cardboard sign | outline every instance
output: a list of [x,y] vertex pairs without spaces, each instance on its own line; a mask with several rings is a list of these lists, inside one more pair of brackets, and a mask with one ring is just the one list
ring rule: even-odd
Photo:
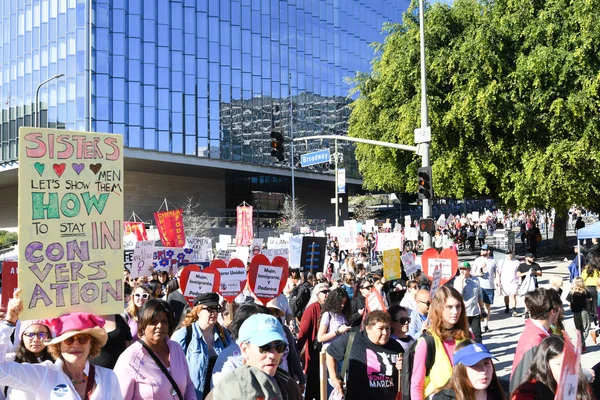
[[310,237],[306,236],[302,238],[302,247],[301,254],[300,271],[307,271],[315,273],[318,272],[323,272],[326,250],[327,241],[326,238],[320,237]]
[[173,209],[175,210],[163,211],[154,213],[154,217],[156,222],[161,241],[164,247],[181,247],[185,246],[185,239],[183,221],[183,209]]
[[405,254],[401,255],[401,259],[403,268],[407,276],[409,277],[416,273],[419,269],[420,271],[420,266],[416,264],[416,259],[414,253],[410,252]]
[[381,252],[397,248],[403,248],[403,234],[396,232],[391,233],[380,233],[377,235],[376,246],[376,251]]
[[124,185],[123,168],[123,135],[22,127],[19,131],[18,225],[19,247],[19,285],[24,308],[19,317],[25,320],[56,317],[67,312],[89,312],[97,315],[121,313],[123,306],[123,276],[121,268],[115,268],[121,261],[123,246]]
[[564,345],[564,356],[561,368],[561,372],[560,379],[557,385],[557,391],[555,396],[555,400],[574,400],[577,398],[578,386],[578,377],[581,372],[580,359],[582,348],[580,331],[576,329],[576,346],[573,345],[566,331],[563,331]]
[[296,269],[300,268],[302,250],[303,236],[299,235],[289,237],[289,248],[288,246],[289,252],[289,259],[288,257],[290,267]]
[[13,297],[13,292],[18,286],[18,263],[15,261],[3,261],[2,264],[2,279],[1,306],[5,308],[7,306],[9,299]]
[[281,257],[275,257],[270,263],[266,256],[261,254],[253,257],[249,267],[248,276],[249,285],[251,290],[259,301],[265,304],[282,293],[287,281],[289,271],[287,260]]
[[391,249],[383,252],[383,256],[384,274],[385,279],[389,281],[399,279],[401,278],[400,257],[400,249]]
[[432,284],[430,290],[430,298],[433,299],[437,290],[438,290],[442,283],[441,284],[442,278],[442,268],[438,266],[436,266],[434,271],[433,273],[433,277]]
[[216,293],[220,285],[220,275],[218,270],[211,268],[202,269],[199,265],[192,264],[185,267],[182,271],[180,277],[180,288],[189,305],[193,306],[193,299],[200,294],[207,293]]
[[352,250],[356,249],[357,245],[356,240],[356,234],[351,227],[347,227],[341,228],[341,226],[338,230],[338,238],[339,246],[340,250],[348,250],[352,251]]
[[154,241],[137,241],[132,256],[130,272],[130,277],[133,279],[143,276],[150,276],[153,271],[153,260],[155,248]]
[[[284,258],[289,260],[289,249],[285,248],[287,249],[262,249],[260,254],[267,256],[267,257],[271,262],[276,256],[280,256]],[[291,262],[289,264],[291,269],[293,266]]]
[[373,287],[365,299],[365,307],[368,313],[373,311],[378,310],[386,311],[385,303],[379,291]]
[[454,277],[458,270],[458,257],[455,251],[450,248],[445,249],[440,253],[434,248],[428,248],[422,255],[422,265],[424,269],[424,273],[431,278],[436,267],[440,267],[441,271],[441,283],[442,285]]
[[239,259],[231,259],[228,264],[222,260],[215,260],[210,264],[210,268],[214,268],[219,271],[220,277],[220,283],[218,291],[223,297],[229,301],[234,301],[237,296],[242,292],[246,285],[247,279],[246,263]]
[[192,248],[178,248],[156,247],[153,256],[153,269],[158,272],[165,271],[175,273],[178,267],[178,263],[190,263],[192,258],[194,257]]
[[275,238],[269,237],[267,243],[267,248],[269,249],[288,248],[289,244],[289,240],[286,238],[281,237],[279,238]]
[[210,263],[212,259],[212,240],[207,237],[186,237],[186,248],[191,248],[193,251],[193,256],[191,262],[196,262],[203,263],[207,262]]

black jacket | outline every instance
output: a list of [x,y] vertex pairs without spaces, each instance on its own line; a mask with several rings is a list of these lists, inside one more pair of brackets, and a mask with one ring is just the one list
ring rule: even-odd
[[455,394],[454,390],[450,389],[443,389],[443,390],[430,396],[429,399],[432,400],[454,400],[455,398]]
[[[359,291],[357,291],[354,297],[351,302],[351,314],[349,320],[349,325],[353,328],[359,328],[361,324],[363,316],[361,316],[358,312],[359,309],[365,309],[365,299]],[[352,329],[355,330],[357,329]]]

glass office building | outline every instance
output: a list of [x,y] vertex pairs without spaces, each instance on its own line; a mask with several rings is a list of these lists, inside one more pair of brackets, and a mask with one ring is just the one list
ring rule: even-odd
[[[345,135],[350,111],[348,93],[350,86],[343,80],[359,71],[368,71],[374,54],[369,44],[382,41],[382,24],[401,20],[410,0],[0,0],[0,161],[16,160],[18,127],[32,125],[36,90],[39,83],[56,74],[65,75],[42,86],[39,94],[40,126],[73,130],[86,130],[123,134],[126,147],[164,153],[282,168],[289,168],[289,141],[286,145],[287,158],[280,164],[270,154],[270,131],[281,127],[287,142],[291,129],[296,137],[322,134]],[[342,145],[345,166],[350,177],[359,177],[350,146]],[[297,146],[300,152],[316,150],[333,143],[315,141]],[[306,171],[332,174],[321,165]]]

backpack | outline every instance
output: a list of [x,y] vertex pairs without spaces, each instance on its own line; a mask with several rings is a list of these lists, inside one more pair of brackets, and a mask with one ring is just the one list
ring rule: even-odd
[[291,291],[289,301],[290,309],[292,313],[296,318],[300,319],[310,299],[311,295],[311,291],[310,284],[306,282],[302,284],[297,286]]
[[[402,362],[402,368],[400,376],[400,380],[402,396],[402,400],[410,400],[411,397],[410,388],[414,363],[414,356],[417,345],[419,341],[417,340],[409,346],[409,347],[403,355]],[[426,371],[425,376],[428,376],[434,363],[436,350],[434,337],[426,331],[422,336],[425,341],[427,347],[426,366]]]

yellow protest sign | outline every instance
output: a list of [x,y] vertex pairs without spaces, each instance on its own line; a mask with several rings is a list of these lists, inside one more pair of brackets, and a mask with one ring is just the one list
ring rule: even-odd
[[391,249],[383,251],[384,276],[387,281],[393,280],[401,278],[400,255],[400,249]]
[[19,131],[19,281],[24,309],[20,316],[22,320],[54,317],[69,312],[90,312],[96,314],[116,314],[123,310],[123,250],[122,246],[123,194],[123,136],[117,135],[22,127]]

